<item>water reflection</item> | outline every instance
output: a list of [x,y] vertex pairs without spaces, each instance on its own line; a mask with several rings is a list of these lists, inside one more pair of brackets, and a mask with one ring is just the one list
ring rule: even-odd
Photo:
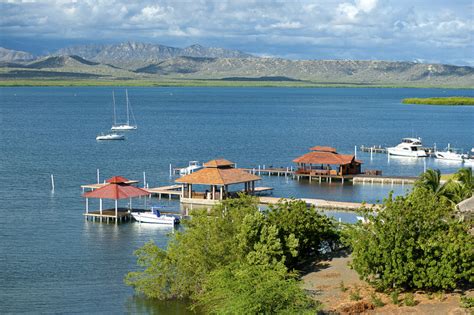
[[135,295],[128,298],[125,303],[125,312],[132,314],[159,314],[182,315],[192,315],[201,314],[201,313],[189,310],[190,302],[185,300],[178,300],[162,301],[154,299],[149,299],[142,296]]

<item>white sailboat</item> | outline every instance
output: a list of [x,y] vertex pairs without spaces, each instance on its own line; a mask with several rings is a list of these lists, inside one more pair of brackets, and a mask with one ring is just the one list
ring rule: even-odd
[[[114,118],[113,125],[110,130],[119,131],[135,130],[137,129],[137,125],[135,119],[128,96],[128,90],[126,90],[126,111],[127,119],[126,123],[117,123],[116,114],[116,109],[114,91],[113,94],[113,98]],[[130,115],[133,121],[133,124],[130,124]]]
[[125,140],[125,136],[124,135],[112,132],[113,133],[102,133],[98,135],[97,134],[96,140]]

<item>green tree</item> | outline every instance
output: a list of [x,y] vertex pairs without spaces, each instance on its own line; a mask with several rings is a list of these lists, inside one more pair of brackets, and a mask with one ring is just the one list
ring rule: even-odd
[[[136,251],[138,265],[141,270],[128,273],[124,281],[135,288],[137,292],[152,298],[164,299],[181,298],[191,298],[196,304],[213,313],[225,313],[227,309],[233,309],[237,313],[245,313],[250,310],[260,313],[288,312],[299,313],[312,308],[312,304],[302,289],[296,273],[288,271],[286,260],[298,257],[300,250],[300,240],[312,235],[318,237],[318,244],[324,242],[324,236],[314,234],[312,223],[319,227],[318,231],[326,232],[331,236],[337,232],[330,233],[331,224],[312,212],[310,216],[315,220],[293,220],[293,224],[301,226],[280,228],[281,220],[271,217],[270,212],[260,212],[255,197],[242,196],[238,199],[227,200],[209,211],[194,212],[191,220],[186,221],[184,230],[171,236],[167,250],[161,249],[151,242]],[[303,211],[300,204],[290,202],[284,206],[286,212],[294,214]],[[320,227],[322,221],[324,229]]]
[[[271,205],[266,213],[269,224],[277,226],[279,230],[279,237],[283,244],[288,245],[283,247],[284,253],[286,257],[286,265],[290,268],[295,268],[298,264],[314,258],[320,254],[322,250],[330,250],[335,248],[339,242],[339,237],[334,220],[317,211],[314,206],[308,207],[304,201],[300,200],[293,200],[291,201],[281,201],[275,205]],[[288,238],[293,236],[298,240],[297,254],[295,256],[294,247],[291,247],[292,243]]]
[[444,289],[455,289],[460,283],[474,281],[474,242],[473,237],[468,231],[470,226],[465,223],[458,221],[453,215],[453,204],[445,198],[438,195],[439,190],[417,185],[409,195],[394,198],[390,197],[384,201],[382,209],[375,215],[365,209],[365,214],[369,220],[369,224],[359,224],[350,230],[350,241],[353,252],[353,267],[362,277],[381,289],[425,289],[429,290]]

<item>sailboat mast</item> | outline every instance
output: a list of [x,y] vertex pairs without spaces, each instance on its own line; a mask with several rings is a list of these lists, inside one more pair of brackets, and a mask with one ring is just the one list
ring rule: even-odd
[[113,115],[114,113],[113,118],[113,122],[115,126],[116,124],[116,108],[115,101],[114,90],[113,92]]
[[130,122],[129,115],[129,102],[128,95],[128,91],[126,88],[126,103],[127,119],[127,124],[128,126]]

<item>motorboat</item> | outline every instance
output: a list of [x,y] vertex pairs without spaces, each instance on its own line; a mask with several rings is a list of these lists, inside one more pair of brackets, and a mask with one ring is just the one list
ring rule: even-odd
[[394,147],[386,148],[389,155],[401,156],[408,157],[426,157],[428,156],[422,146],[421,138],[403,138],[401,143]]
[[174,216],[170,215],[165,215],[161,214],[160,209],[159,207],[151,207],[151,211],[143,212],[131,212],[132,217],[137,221],[141,223],[163,224],[166,225],[174,226],[174,225],[179,223],[180,222],[179,217]]
[[451,148],[449,143],[448,147],[443,150],[445,151],[435,151],[434,154],[437,159],[447,160],[454,161],[462,162],[463,160],[468,158],[468,156],[461,153],[459,153],[459,149]]
[[125,140],[125,136],[124,135],[112,132],[113,133],[102,133],[98,135],[97,134],[96,140]]
[[[113,124],[111,128],[111,130],[116,131],[122,131],[135,130],[137,129],[137,125],[135,119],[128,96],[128,90],[126,90],[126,113],[127,121],[124,123],[117,123],[116,114],[115,97],[113,91],[113,107],[114,111],[113,120]],[[130,120],[132,118],[133,122],[134,123],[130,124]]]
[[183,168],[179,170],[180,175],[187,175],[192,173],[203,168],[203,166],[197,161],[190,161],[188,167]]

